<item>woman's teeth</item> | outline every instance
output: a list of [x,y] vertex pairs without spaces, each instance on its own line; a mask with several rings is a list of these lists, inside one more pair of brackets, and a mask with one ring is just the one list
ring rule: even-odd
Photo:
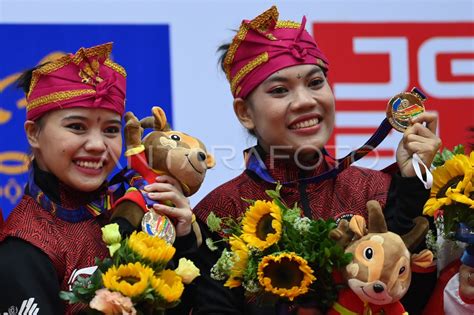
[[290,125],[290,129],[298,129],[311,127],[316,125],[319,123],[319,119],[315,118],[308,120],[297,123],[291,126]]
[[75,161],[76,165],[81,166],[79,167],[94,169],[98,169],[103,167],[103,163],[102,161],[98,162],[80,161]]

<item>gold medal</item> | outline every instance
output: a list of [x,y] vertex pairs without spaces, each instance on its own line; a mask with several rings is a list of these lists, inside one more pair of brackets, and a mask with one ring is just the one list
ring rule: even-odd
[[156,213],[152,208],[150,211],[146,212],[142,219],[141,226],[142,224],[142,231],[152,236],[155,236],[163,239],[172,245],[176,237],[176,231],[174,226],[170,219],[167,216]]
[[386,115],[388,120],[393,127],[400,132],[404,132],[410,125],[410,119],[411,119],[425,111],[425,108],[423,103],[426,99],[426,97],[418,88],[414,87],[410,92],[405,92],[398,94],[391,98],[388,103]]

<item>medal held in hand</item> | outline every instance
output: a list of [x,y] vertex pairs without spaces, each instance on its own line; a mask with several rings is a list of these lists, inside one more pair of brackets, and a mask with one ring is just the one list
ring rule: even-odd
[[[425,108],[423,103],[427,98],[418,88],[413,87],[411,91],[398,94],[391,98],[388,103],[386,115],[387,115],[387,119],[393,128],[403,133],[411,124],[411,119],[425,111]],[[433,177],[430,171],[430,167],[426,166],[418,154],[414,153],[411,160],[416,175],[427,189],[431,189],[433,182]],[[424,177],[420,165],[424,168]]]
[[426,99],[426,97],[418,88],[414,87],[410,92],[405,92],[398,94],[391,98],[388,104],[387,109],[387,118],[391,125],[398,131],[403,132],[410,126],[410,119],[424,112],[425,108],[423,103]]
[[174,226],[170,219],[167,216],[156,213],[152,208],[147,212],[146,212],[142,219],[141,226],[142,224],[142,231],[152,236],[155,236],[163,239],[172,245],[175,240],[176,236],[176,231]]

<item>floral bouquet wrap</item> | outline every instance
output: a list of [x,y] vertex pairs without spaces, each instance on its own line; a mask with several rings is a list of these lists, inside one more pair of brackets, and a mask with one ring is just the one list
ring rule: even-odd
[[474,267],[474,179],[474,151],[467,155],[462,145],[458,145],[452,151],[444,149],[442,153],[438,153],[432,163],[436,167],[433,172],[433,184],[430,194],[430,198],[426,203],[423,211],[425,215],[435,216],[435,221],[444,238],[463,242],[468,245],[461,260],[464,264]]
[[95,259],[99,268],[88,278],[78,278],[74,283],[70,292],[62,291],[59,297],[72,303],[83,303],[88,304],[88,312],[92,314],[163,314],[165,309],[176,306],[179,302],[184,289],[184,284],[190,283],[200,272],[191,261],[181,258],[178,267],[174,270],[166,268],[175,252],[175,248],[164,240],[160,238],[151,236],[143,232],[134,232],[127,238],[122,240],[117,224],[110,224],[102,228],[103,239],[109,249],[111,258],[107,258],[102,261]]
[[[287,207],[280,198],[280,184],[276,189],[267,191],[271,201],[257,200],[246,200],[250,205],[240,219],[228,218],[218,218],[212,212],[206,223],[212,231],[220,232],[227,236],[222,239],[229,243],[229,249],[224,249],[219,259],[211,270],[211,277],[217,280],[224,280],[226,287],[233,288],[242,286],[248,299],[260,304],[278,304],[285,307],[298,304],[314,306],[323,311],[327,310],[337,298],[337,288],[333,279],[333,271],[347,265],[351,259],[351,254],[345,254],[343,249],[329,238],[329,232],[337,226],[334,220],[312,220],[302,216],[302,211],[296,205],[292,208]],[[207,243],[211,250],[216,246],[209,238]]]

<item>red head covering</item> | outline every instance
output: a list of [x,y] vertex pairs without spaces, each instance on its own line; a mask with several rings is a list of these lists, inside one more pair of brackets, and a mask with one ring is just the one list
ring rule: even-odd
[[301,24],[291,21],[278,21],[279,14],[277,8],[274,6],[251,21],[244,20],[241,25],[229,48],[224,61],[224,67],[231,86],[231,91],[234,97],[246,98],[248,94],[274,72],[290,66],[305,64],[315,64],[328,71],[328,61],[317,45],[312,37],[305,29],[306,18],[303,17]]
[[46,113],[53,110],[76,107],[97,108],[109,109],[123,115],[125,108],[126,73],[123,67],[113,62],[110,58],[113,43],[109,43],[89,48],[81,48],[74,55],[70,54],[64,56],[33,71],[29,92],[27,96],[27,120],[36,120]]

